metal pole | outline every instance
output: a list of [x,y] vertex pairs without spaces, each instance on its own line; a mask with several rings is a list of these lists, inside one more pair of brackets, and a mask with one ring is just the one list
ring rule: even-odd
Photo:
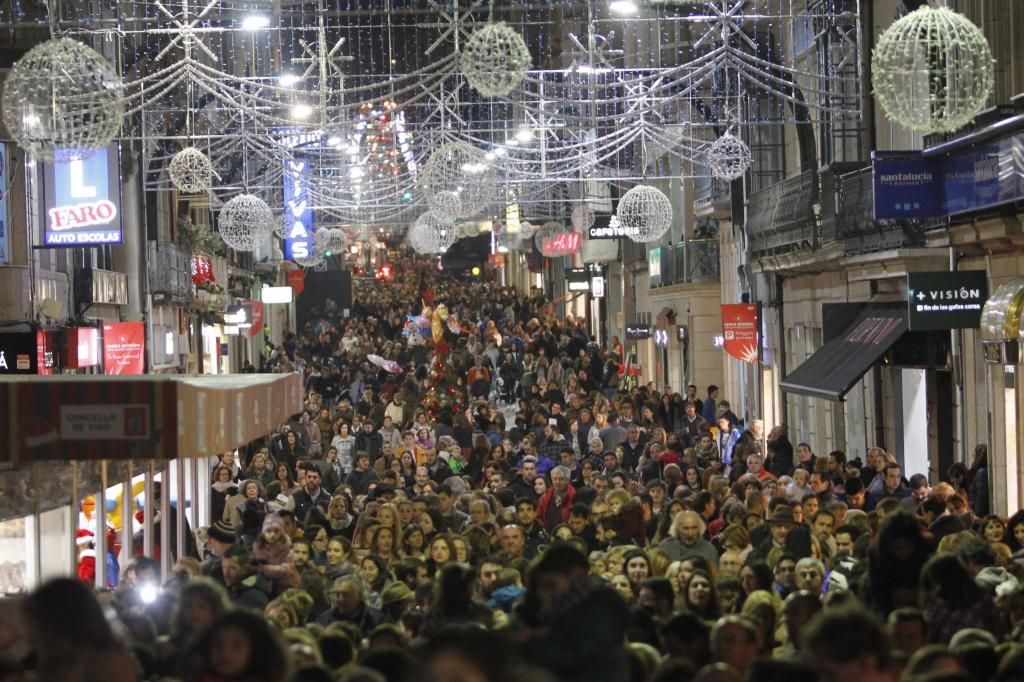
[[106,558],[107,554],[106,529],[106,511],[107,461],[102,459],[99,463],[100,471],[100,489],[95,495],[94,515],[95,527],[95,587],[101,590],[107,587]]
[[[966,442],[965,390],[964,381],[963,352],[962,348],[963,338],[961,329],[951,329],[951,347],[953,378],[957,397],[956,402],[957,417],[956,422],[956,436],[958,444],[958,461],[968,465],[966,451]],[[949,254],[950,271],[955,273],[958,269],[959,257],[955,248],[950,247]]]
[[[176,514],[176,531],[175,544],[177,557],[183,557],[186,555],[185,530],[187,523],[185,508],[186,504],[186,493],[185,466],[183,460],[179,458],[175,462],[175,484],[177,501]],[[170,575],[169,571],[166,575]]]
[[172,550],[171,525],[171,511],[170,500],[172,491],[171,470],[171,460],[165,460],[160,473],[160,538],[159,542],[160,552],[160,558],[161,580],[169,578],[170,574]]
[[121,539],[122,547],[119,560],[122,567],[128,563],[132,556],[134,536],[134,516],[133,512],[134,500],[132,486],[131,469],[129,464],[127,479],[122,481],[121,514]]
[[154,480],[156,465],[154,460],[149,460],[145,473],[144,488],[143,533],[143,547],[142,552],[145,557],[154,557],[154,527],[155,507]]

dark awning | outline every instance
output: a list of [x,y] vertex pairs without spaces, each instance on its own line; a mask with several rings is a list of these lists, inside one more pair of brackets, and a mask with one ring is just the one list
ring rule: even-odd
[[781,381],[781,390],[830,400],[839,401],[860,379],[908,330],[906,306],[889,306],[881,304],[864,304],[863,309],[843,331],[827,342],[809,358]]

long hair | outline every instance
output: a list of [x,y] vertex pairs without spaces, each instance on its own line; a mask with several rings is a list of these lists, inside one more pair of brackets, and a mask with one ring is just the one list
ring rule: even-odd
[[245,610],[227,611],[221,616],[195,641],[195,652],[203,662],[195,679],[201,679],[213,673],[211,651],[218,632],[229,629],[235,629],[245,634],[250,642],[250,656],[248,665],[240,677],[248,681],[273,682],[284,682],[289,679],[289,668],[287,652],[279,637],[262,614]]
[[92,592],[81,581],[64,578],[59,578],[44,584],[27,598],[24,605],[25,613],[45,642],[60,643],[62,649],[68,646],[76,648],[111,649],[119,646],[98,602]]

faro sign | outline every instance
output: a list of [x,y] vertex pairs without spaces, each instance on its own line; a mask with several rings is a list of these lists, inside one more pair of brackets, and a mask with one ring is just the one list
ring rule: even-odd
[[122,225],[120,211],[120,183],[117,144],[96,151],[86,158],[44,165],[43,170],[45,221],[43,240],[43,247],[70,247],[122,243]]

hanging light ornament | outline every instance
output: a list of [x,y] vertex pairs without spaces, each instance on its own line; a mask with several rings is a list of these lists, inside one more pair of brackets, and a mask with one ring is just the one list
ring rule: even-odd
[[522,221],[520,225],[519,239],[523,241],[527,240],[533,237],[538,227],[527,221]]
[[503,22],[488,22],[472,34],[466,42],[459,57],[460,68],[470,85],[484,97],[506,97],[522,82],[532,64],[532,60],[528,47],[520,34]]
[[511,234],[503,230],[495,233],[495,247],[500,251],[502,249],[509,251],[518,250],[523,244],[521,233]]
[[126,107],[123,83],[111,64],[99,53],[82,43],[68,38],[56,38],[37,45],[14,64],[6,79],[0,106],[4,123],[13,138],[34,158],[48,162],[83,158],[110,144],[119,132]]
[[317,252],[323,253],[329,250],[328,245],[331,237],[329,229],[321,226],[315,231],[313,236],[314,248]]
[[293,261],[298,265],[307,269],[311,268],[316,269],[326,262],[322,254],[318,253],[315,247],[308,256],[302,257],[293,257]]
[[459,237],[459,230],[455,224],[436,215],[429,211],[421,215],[414,224],[412,229],[416,234],[417,243],[421,248],[420,253],[444,253],[452,246]]
[[218,223],[218,227],[221,238],[232,249],[242,252],[252,252],[269,237],[273,229],[274,218],[270,209],[262,199],[250,194],[240,194],[227,202],[221,210]]
[[331,228],[329,231],[329,237],[327,243],[327,250],[334,252],[341,252],[346,250],[348,245],[348,240],[343,230],[339,228]]
[[448,190],[443,190],[427,197],[428,203],[435,214],[443,219],[454,220],[459,217],[462,211],[462,202],[458,193]]
[[[459,217],[468,218],[474,216],[487,208],[493,200],[497,191],[497,174],[493,165],[489,163],[483,151],[465,142],[458,141],[445,144],[432,153],[423,170],[423,189],[431,206],[438,195],[445,192],[455,194],[460,203]],[[436,216],[443,217],[442,213]]]
[[548,221],[535,230],[533,237],[537,249],[543,251],[543,246],[544,242],[557,234],[561,234],[566,232],[564,226],[559,221]]
[[583,202],[575,206],[571,214],[571,222],[575,231],[586,234],[596,221],[596,216],[591,208]]
[[727,131],[712,144],[706,154],[706,160],[714,177],[732,181],[742,177],[751,166],[752,158],[749,147],[731,132]]
[[993,88],[994,78],[994,63],[989,44],[981,30],[967,18],[947,8],[924,5],[895,22],[878,39],[872,58],[872,85],[881,106],[891,119],[912,130],[925,134],[955,131],[967,124],[983,109]]
[[204,192],[210,188],[213,172],[212,164],[209,158],[199,149],[189,146],[176,153],[172,158],[168,167],[168,174],[173,185],[179,190],[185,193],[192,194]]
[[670,200],[664,193],[654,187],[639,185],[629,190],[619,201],[617,215],[622,226],[633,241],[643,243],[657,240],[671,227],[673,212]]

